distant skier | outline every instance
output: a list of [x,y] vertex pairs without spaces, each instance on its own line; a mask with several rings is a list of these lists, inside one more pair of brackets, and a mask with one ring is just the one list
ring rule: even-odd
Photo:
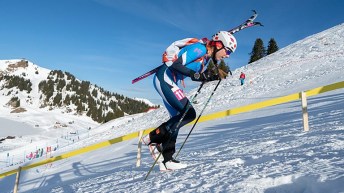
[[[191,103],[185,95],[183,91],[178,85],[181,81],[184,86],[184,77],[189,77],[194,81],[211,81],[223,78],[219,75],[209,75],[205,67],[211,58],[216,64],[220,59],[228,58],[230,54],[236,50],[237,44],[235,37],[228,32],[224,31],[220,31],[213,36],[212,40],[204,39],[200,40],[193,38],[189,38],[173,42],[166,50],[163,55],[163,65],[159,68],[155,75],[153,80],[154,86],[157,91],[162,98],[165,106],[170,114],[170,119],[151,132],[143,140],[148,146],[154,159],[159,155],[159,151],[163,150],[163,158],[159,159],[158,163],[161,171],[179,169],[187,167],[187,165],[179,162],[172,157],[175,152],[175,146],[178,133],[180,128],[186,124],[192,121],[196,118],[196,114],[195,110],[191,105],[187,113],[186,111],[187,107]],[[178,123],[185,112],[186,114],[183,120],[178,127]]]
[[241,85],[241,86],[244,85],[245,78],[246,78],[244,73],[242,71],[239,78]]

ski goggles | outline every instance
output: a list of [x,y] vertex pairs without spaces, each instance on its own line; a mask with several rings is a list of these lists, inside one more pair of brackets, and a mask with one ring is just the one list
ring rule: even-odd
[[225,47],[224,48],[226,52],[226,56],[227,54],[229,56],[232,52],[229,48]]

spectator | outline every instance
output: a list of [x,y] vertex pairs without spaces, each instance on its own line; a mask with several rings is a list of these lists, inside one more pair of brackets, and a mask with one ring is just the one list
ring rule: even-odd
[[241,87],[244,83],[245,78],[246,78],[244,73],[242,71],[239,78],[241,85]]

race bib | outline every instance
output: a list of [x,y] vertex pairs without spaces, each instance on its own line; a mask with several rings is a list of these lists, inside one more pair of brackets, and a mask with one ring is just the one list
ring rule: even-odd
[[179,101],[185,98],[186,97],[181,89],[177,89],[179,90],[174,90],[173,92],[176,97]]

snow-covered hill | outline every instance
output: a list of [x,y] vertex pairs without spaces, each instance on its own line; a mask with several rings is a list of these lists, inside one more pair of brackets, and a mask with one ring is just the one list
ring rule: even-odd
[[[310,132],[302,132],[302,114],[299,100],[298,101],[198,124],[178,159],[190,165],[184,170],[162,173],[156,168],[147,180],[142,181],[153,161],[149,155],[148,150],[144,148],[141,168],[135,168],[137,139],[120,143],[106,148],[22,172],[20,192],[218,192],[334,192],[344,192],[344,159],[344,90],[342,89],[309,98]],[[211,113],[306,90],[344,80],[344,23],[325,31],[311,36],[288,46],[254,63],[234,71],[233,75],[222,82],[204,113]],[[57,150],[55,155],[65,151],[158,125],[168,117],[166,110],[162,108],[152,112],[115,120],[91,129],[88,133],[84,133],[80,138]],[[212,82],[205,85],[194,106],[199,113],[217,82]],[[0,180],[0,186],[4,193],[13,190],[14,175]],[[191,127],[187,126],[181,130],[177,143],[177,149]],[[240,87],[238,78],[241,71],[247,74],[247,83]],[[6,150],[0,153],[1,163],[6,163]],[[10,153],[23,155],[23,148]],[[196,92],[195,88],[187,96],[191,96]],[[6,148],[6,143],[0,145]],[[14,166],[1,170],[14,168]],[[23,143],[28,142],[26,138]]]
[[[0,99],[0,103],[2,107],[6,107],[6,104],[12,97],[17,96],[22,99],[28,99],[26,100],[21,100],[21,106],[24,108],[28,108],[33,107],[38,108],[42,105],[38,103],[40,102],[39,97],[38,84],[43,80],[45,80],[50,72],[50,70],[38,66],[28,61],[23,59],[19,60],[18,58],[13,60],[0,60],[0,76],[16,76],[21,77],[26,79],[30,79],[32,86],[33,91],[29,93],[27,92],[20,92],[17,87],[10,89],[4,88],[4,85],[0,85],[2,88],[0,92],[1,96]],[[1,114],[9,113],[13,109],[9,108],[1,108]]]
[[[81,116],[87,116],[98,122],[105,122],[125,115],[139,113],[147,111],[150,106],[144,102],[151,104],[148,100],[144,99],[138,100],[128,98],[118,94],[107,91],[87,81],[83,81],[79,80],[69,73],[58,70],[50,70],[40,67],[25,59],[18,60],[0,60],[0,105],[3,107],[0,109],[1,117],[12,119],[17,117],[18,113],[29,114],[37,113],[38,114],[52,114],[51,112],[55,111],[66,114],[70,117]],[[39,120],[29,125],[35,126],[42,125]],[[60,121],[53,120],[50,125]]]

